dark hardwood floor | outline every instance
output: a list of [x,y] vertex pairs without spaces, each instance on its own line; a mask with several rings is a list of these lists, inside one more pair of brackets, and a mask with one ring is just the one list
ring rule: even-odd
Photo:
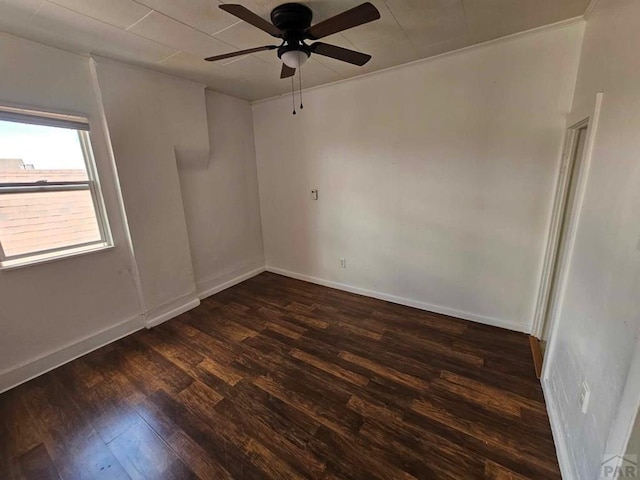
[[7,479],[118,479],[122,478],[283,479],[554,479],[560,476],[540,385],[537,381],[526,335],[446,317],[265,273],[203,301],[202,306],[149,331],[141,331],[0,395],[0,478]]

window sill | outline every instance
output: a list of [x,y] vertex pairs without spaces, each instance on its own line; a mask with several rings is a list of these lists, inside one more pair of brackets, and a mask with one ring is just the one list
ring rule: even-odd
[[113,244],[104,242],[102,243],[78,247],[74,247],[54,252],[42,254],[36,254],[17,259],[7,260],[0,262],[0,270],[5,271],[46,263],[68,258],[75,257],[101,251],[107,250],[113,248]]

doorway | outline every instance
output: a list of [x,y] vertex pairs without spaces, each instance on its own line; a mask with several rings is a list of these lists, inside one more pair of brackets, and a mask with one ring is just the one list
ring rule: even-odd
[[589,173],[589,169],[604,98],[604,92],[597,92],[595,102],[587,101],[574,106],[574,110],[567,116],[566,124],[567,128],[563,148],[547,241],[545,254],[532,326],[530,340],[536,373],[543,380],[548,374],[547,367],[552,364],[550,360],[556,348],[555,333],[557,326],[556,318],[563,301],[564,287],[581,209]]
[[594,102],[587,102],[574,106],[574,110],[568,115],[566,123],[567,127],[562,154],[562,159],[557,184],[543,265],[531,333],[530,342],[536,373],[539,379],[546,376],[545,369],[555,347],[554,337],[556,316],[561,305],[565,279],[575,236],[578,217],[584,195],[591,157],[604,96],[604,92],[597,92]]
[[576,217],[577,203],[578,180],[583,170],[586,143],[588,138],[589,120],[587,119],[569,128],[566,137],[565,157],[561,169],[561,179],[564,183],[561,195],[562,204],[559,209],[560,215],[557,235],[557,244],[555,248],[555,258],[550,268],[551,273],[547,298],[543,311],[542,326],[539,339],[543,359],[546,355],[547,347],[550,337],[554,316],[559,294],[562,268],[566,263],[569,244],[569,230]]

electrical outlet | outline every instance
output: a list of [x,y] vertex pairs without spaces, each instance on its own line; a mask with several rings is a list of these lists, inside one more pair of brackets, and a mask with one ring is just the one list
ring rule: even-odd
[[586,382],[584,380],[580,386],[580,394],[579,398],[580,400],[581,410],[583,414],[587,413],[590,396],[590,390]]
[[340,268],[346,268],[346,262],[345,258],[340,258]]
[[317,189],[313,189],[312,188],[311,193],[312,200],[318,200],[318,191]]

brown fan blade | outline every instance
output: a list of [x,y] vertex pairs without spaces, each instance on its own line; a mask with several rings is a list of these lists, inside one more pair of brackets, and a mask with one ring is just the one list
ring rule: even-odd
[[366,54],[336,46],[320,42],[315,42],[311,47],[312,52],[318,54],[356,65],[362,66],[368,62],[372,58],[371,55]]
[[268,46],[258,47],[229,53],[205,58],[206,61],[215,61],[249,54],[263,51],[276,49],[278,46],[269,45]]
[[290,67],[283,63],[280,77],[281,79],[291,77],[295,74],[296,69]]
[[235,4],[221,4],[219,8],[262,30],[271,35],[279,38],[283,36],[283,32],[278,28],[266,20],[241,5]]
[[360,5],[328,19],[308,28],[306,32],[307,38],[315,40],[376,20],[380,18],[380,13],[373,4],[367,2]]

